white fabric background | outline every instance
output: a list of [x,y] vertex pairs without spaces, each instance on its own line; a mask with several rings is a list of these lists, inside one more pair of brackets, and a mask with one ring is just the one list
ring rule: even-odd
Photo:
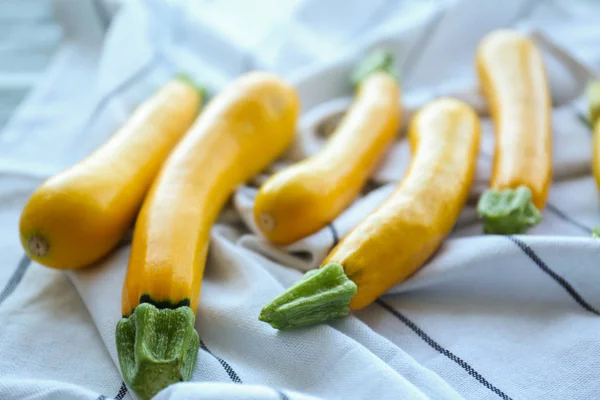
[[[113,332],[120,315],[120,295],[129,249],[125,244],[95,268],[66,274],[28,262],[19,246],[17,231],[19,213],[31,192],[43,179],[82,158],[106,139],[144,97],[175,72],[186,71],[215,91],[247,69],[269,69],[282,74],[299,88],[304,114],[299,126],[299,141],[274,168],[314,152],[348,102],[347,71],[370,48],[383,44],[395,52],[400,63],[406,118],[429,98],[446,93],[466,99],[480,110],[485,132],[473,201],[467,206],[451,237],[430,263],[408,282],[398,285],[376,303],[344,320],[291,332],[278,332],[256,319],[262,305],[319,262],[338,239],[387,196],[401,177],[410,157],[402,139],[393,146],[362,198],[326,229],[280,250],[256,236],[249,214],[255,189],[252,184],[240,188],[214,230],[196,325],[203,343],[191,383],[176,384],[159,394],[157,399],[423,399],[588,399],[600,397],[600,343],[599,241],[590,239],[590,228],[599,225],[598,191],[590,173],[591,133],[579,118],[586,112],[579,97],[584,84],[600,67],[600,7],[592,2],[506,0],[422,1],[373,1],[317,0],[236,2],[232,0],[181,1],[135,0],[123,2],[55,0],[55,8],[63,29],[63,42],[42,82],[21,106],[0,135],[0,250],[4,256],[0,276],[0,399],[67,399],[134,398],[120,379]],[[545,51],[555,105],[554,119],[555,177],[543,223],[522,237],[484,237],[474,215],[475,196],[487,183],[493,138],[484,103],[477,95],[472,57],[478,40],[489,30],[513,24],[530,31]]]
[[39,81],[50,61],[52,55],[58,47],[60,40],[60,28],[58,24],[53,18],[52,3],[45,0],[5,0],[0,3],[0,131],[2,129],[16,107],[23,99],[28,91]]

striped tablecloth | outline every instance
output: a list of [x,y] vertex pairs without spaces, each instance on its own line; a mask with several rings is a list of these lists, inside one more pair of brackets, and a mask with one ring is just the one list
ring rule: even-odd
[[[174,385],[158,395],[158,399],[453,399],[590,399],[600,397],[600,345],[598,341],[600,298],[600,241],[591,240],[590,229],[600,224],[598,189],[590,173],[591,136],[580,97],[585,82],[600,68],[599,6],[594,2],[505,0],[423,1],[385,1],[309,0],[288,2],[260,0],[254,2],[133,0],[128,2],[55,0],[55,10],[64,37],[46,73],[0,134],[0,291],[0,399],[122,399],[135,397],[121,380],[114,341],[114,328],[120,316],[120,294],[130,247],[126,243],[100,264],[84,271],[63,273],[34,264],[23,255],[17,236],[18,216],[29,195],[45,178],[81,159],[105,140],[124,121],[135,106],[175,72],[185,71],[216,91],[234,77],[250,69],[268,69],[282,74],[298,88],[303,108],[299,140],[284,163],[312,153],[322,144],[319,134],[347,104],[350,91],[345,82],[347,70],[369,49],[383,44],[393,50],[400,64],[406,116],[435,96],[450,94],[466,99],[480,110],[484,132],[478,174],[472,197],[447,243],[417,275],[396,287],[372,305],[341,321],[281,334],[256,319],[262,305],[298,278],[302,271],[318,265],[332,245],[387,196],[402,176],[410,156],[405,142],[399,139],[359,200],[327,228],[285,248],[275,248],[255,234],[250,214],[256,186],[241,186],[214,229],[196,324],[202,343],[191,382]],[[488,182],[493,142],[492,128],[476,89],[472,55],[481,35],[501,26],[515,26],[529,31],[545,52],[554,101],[554,182],[543,222],[524,236],[505,237],[483,236],[474,212],[475,199]]]

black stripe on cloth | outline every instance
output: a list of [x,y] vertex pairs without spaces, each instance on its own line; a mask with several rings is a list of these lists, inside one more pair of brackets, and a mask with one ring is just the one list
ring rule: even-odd
[[[582,230],[590,234],[592,233],[592,229],[580,223],[572,218],[552,204],[547,202],[546,209],[547,209],[561,218]],[[481,155],[486,159],[490,159],[493,157],[485,151],[480,151]]]
[[280,400],[290,400],[290,399],[283,391],[279,390],[274,390],[276,391],[278,395]]
[[469,364],[465,361],[447,349],[443,347],[429,336],[412,321],[389,305],[380,299],[375,301],[386,310],[392,314],[409,328],[431,347],[458,365],[484,386],[504,400],[512,400],[509,396],[488,381]]
[[128,392],[127,386],[126,385],[123,381],[117,394],[114,398],[116,399],[114,400],[122,400]]
[[592,229],[584,225],[573,219],[565,213],[552,204],[548,203],[546,205],[546,209],[547,209],[564,220],[584,231],[589,234],[593,233],[592,232]]
[[339,242],[339,236],[337,231],[333,223],[333,222],[327,225],[328,229],[329,228],[332,235],[333,241],[333,243],[330,250],[332,250]]
[[25,273],[31,264],[31,261],[25,254],[21,259],[17,267],[8,281],[0,294],[0,305],[14,292],[18,285],[22,280]]
[[[580,223],[572,218],[552,204],[547,202],[546,209],[547,209],[561,218],[582,230],[590,234],[592,233],[592,229]],[[480,151],[481,155],[486,159],[490,159],[493,157],[485,151]]]
[[206,347],[205,343],[201,340],[200,343],[200,347],[205,351],[216,359],[223,367],[226,372],[234,383],[242,383],[242,381],[237,374],[229,364],[224,360],[213,353]]
[[508,238],[520,248],[538,267],[553,279],[568,292],[573,299],[581,306],[588,311],[596,315],[600,316],[600,312],[597,310],[586,301],[584,299],[568,281],[550,268],[541,259],[533,250],[530,246],[520,239],[514,236],[508,236]]
[[95,400],[106,400],[106,396],[105,395],[101,395]]

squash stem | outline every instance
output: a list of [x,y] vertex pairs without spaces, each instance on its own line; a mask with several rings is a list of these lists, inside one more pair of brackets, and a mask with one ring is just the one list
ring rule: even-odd
[[195,363],[199,347],[199,337],[194,328],[195,316],[190,307],[185,306],[174,309],[159,309],[148,303],[142,303],[136,307],[133,313],[128,317],[123,318],[118,322],[116,330],[116,341],[118,356],[122,374],[128,386],[142,399],[150,399],[161,390],[171,384],[182,381],[189,380]]
[[479,215],[483,220],[484,232],[490,234],[518,234],[539,223],[542,219],[541,214],[532,201],[532,194],[530,189],[524,186],[520,186],[516,189],[508,189],[500,191],[489,189],[482,195],[478,203],[477,210]]
[[359,86],[361,82],[365,80],[367,77],[376,72],[385,72],[393,76],[398,81],[398,76],[395,70],[395,63],[393,54],[391,52],[380,49],[371,53],[353,69],[350,75],[350,81],[355,88]]
[[259,320],[269,323],[274,328],[282,330],[315,324],[346,316],[350,312],[349,305],[350,301],[357,291],[357,285],[346,276],[341,265],[336,263],[330,263],[319,269],[307,272],[303,278],[265,306],[260,313]]
[[179,80],[187,84],[197,90],[201,100],[200,102],[200,106],[198,111],[208,102],[209,94],[208,90],[190,76],[184,73],[177,73],[174,78]]

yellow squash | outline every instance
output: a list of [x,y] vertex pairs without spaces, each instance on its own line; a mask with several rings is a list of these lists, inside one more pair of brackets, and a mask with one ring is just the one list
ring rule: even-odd
[[165,163],[145,201],[136,223],[130,259],[122,295],[122,312],[124,317],[117,326],[117,346],[121,368],[127,383],[143,398],[148,398],[169,384],[189,378],[198,348],[198,336],[194,329],[194,320],[208,247],[210,230],[221,209],[237,186],[264,169],[280,155],[292,141],[299,107],[296,91],[274,75],[263,73],[250,73],[233,82],[211,102]]
[[20,235],[22,244],[29,257],[46,266],[61,269],[70,269],[84,267],[103,257],[120,241],[131,226],[146,194],[161,165],[171,150],[192,124],[200,108],[202,97],[201,92],[187,81],[179,79],[173,79],[137,109],[129,120],[101,147],[81,162],[46,181],[34,192],[23,210],[20,221]]
[[519,233],[541,221],[540,212],[545,206],[552,178],[551,96],[541,53],[527,36],[511,30],[498,30],[483,38],[477,51],[476,63],[482,90],[488,102],[495,128],[496,144],[490,190],[483,195],[478,206],[479,213],[483,217],[485,231],[489,233]]
[[[600,80],[598,80],[591,82],[587,90],[587,94],[589,105],[589,118],[590,124],[593,130],[592,161],[592,167],[598,188],[600,189]],[[600,238],[600,226],[593,229],[592,236],[595,238]]]
[[588,88],[587,94],[589,105],[589,118],[591,126],[593,130],[592,162],[593,172],[598,186],[600,189],[600,79],[591,83]]
[[[354,102],[324,148],[314,156],[279,172],[271,177],[260,189],[255,200],[254,217],[259,228],[268,239],[277,244],[287,244],[296,241],[321,229],[336,218],[356,197],[386,150],[394,139],[399,128],[401,114],[399,98],[400,90],[396,79],[388,72],[375,68],[375,72],[369,73],[359,84]],[[377,53],[381,61],[389,64],[389,55]],[[372,57],[370,63],[373,70]]]
[[600,189],[600,123],[596,122],[595,127],[593,138],[593,170],[597,185]]
[[407,174],[390,198],[349,233],[332,251],[319,270],[311,271],[299,282],[263,308],[260,319],[279,329],[283,329],[316,323],[346,315],[350,309],[359,309],[370,304],[394,285],[406,279],[422,266],[433,254],[453,227],[466,200],[474,177],[480,139],[480,124],[477,116],[472,108],[457,99],[443,98],[432,102],[419,111],[411,122],[409,133],[413,156]]

